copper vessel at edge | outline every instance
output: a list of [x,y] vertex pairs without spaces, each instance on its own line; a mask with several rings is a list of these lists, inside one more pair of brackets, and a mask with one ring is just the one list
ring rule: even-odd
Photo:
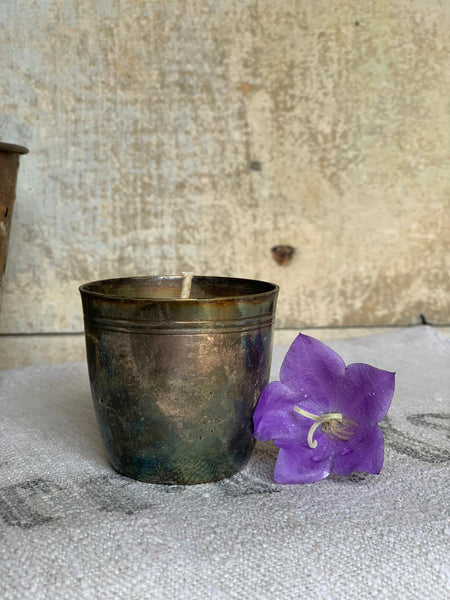
[[0,307],[1,309],[3,278],[6,266],[13,210],[16,194],[16,184],[19,165],[19,155],[28,153],[28,149],[24,147],[0,142]]

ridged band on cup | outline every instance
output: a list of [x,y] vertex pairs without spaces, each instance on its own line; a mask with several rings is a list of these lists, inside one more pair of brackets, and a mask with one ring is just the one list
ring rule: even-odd
[[272,326],[274,321],[273,314],[268,314],[251,319],[241,319],[218,321],[164,321],[157,323],[151,323],[139,322],[123,319],[112,319],[85,315],[84,319],[86,324],[91,328],[126,333],[163,334],[175,335],[190,334],[209,334],[243,332],[266,328]]

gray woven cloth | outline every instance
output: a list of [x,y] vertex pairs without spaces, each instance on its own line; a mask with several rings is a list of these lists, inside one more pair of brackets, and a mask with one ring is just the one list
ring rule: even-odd
[[[417,327],[396,333],[329,343],[348,362],[365,362],[397,372],[396,391],[386,426],[385,465],[380,476],[358,474],[300,486],[283,486],[273,483],[272,476],[277,451],[271,443],[259,444],[248,466],[238,475],[224,482],[195,486],[160,486],[136,482],[116,474],[109,465],[99,437],[92,408],[85,364],[71,363],[0,372],[0,599],[113,599],[192,598],[232,599],[269,598],[282,599],[448,599],[450,594],[449,525],[448,516],[450,385],[450,340],[428,327]],[[273,370],[275,377],[286,348],[275,348]]]

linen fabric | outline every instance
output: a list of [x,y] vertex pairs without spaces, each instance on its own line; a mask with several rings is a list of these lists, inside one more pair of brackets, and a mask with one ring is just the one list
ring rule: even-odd
[[[274,483],[272,477],[277,450],[271,442],[258,443],[249,463],[240,474],[222,482],[193,486],[162,486],[138,482],[118,475],[110,468],[97,428],[91,401],[86,366],[80,362],[41,366],[0,372],[0,596],[1,600],[98,599],[137,600],[159,598],[237,600],[258,598],[293,599],[446,599],[450,596],[449,505],[450,340],[426,325],[389,334],[330,342],[330,346],[342,355],[346,363],[365,362],[396,373],[396,391],[387,419],[382,423],[385,435],[385,464],[379,476],[356,473],[348,477],[333,477],[314,484],[285,486]],[[275,347],[272,374],[275,380],[287,347]]]

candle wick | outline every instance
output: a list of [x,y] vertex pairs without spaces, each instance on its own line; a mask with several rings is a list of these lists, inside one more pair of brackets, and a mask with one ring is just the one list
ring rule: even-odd
[[181,293],[181,298],[190,298],[192,281],[194,273],[192,272],[181,272],[181,273],[183,277]]

